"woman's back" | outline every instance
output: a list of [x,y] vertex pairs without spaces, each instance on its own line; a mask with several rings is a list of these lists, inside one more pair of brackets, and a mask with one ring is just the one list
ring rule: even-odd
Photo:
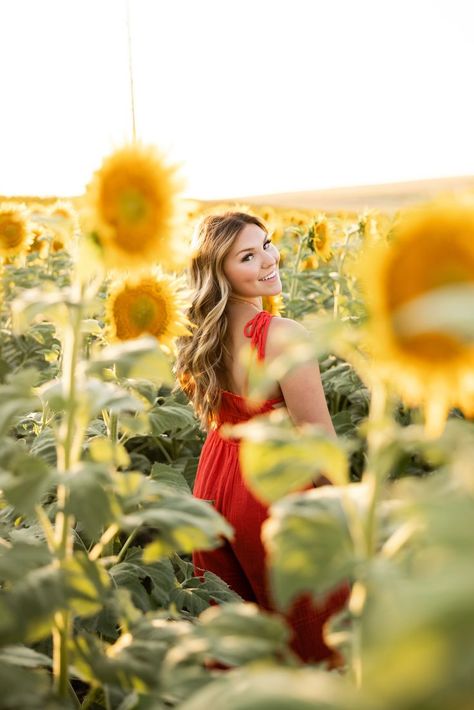
[[[272,326],[272,321],[276,318],[265,311],[252,312],[252,308],[234,308],[231,304],[228,308],[228,326],[225,345],[231,356],[226,356],[224,361],[229,384],[229,388],[227,391],[242,397],[246,397],[248,393],[248,371],[242,364],[241,356],[244,349],[252,345],[259,360],[264,360],[266,347]],[[276,400],[282,398],[282,391],[277,381],[267,393],[268,399]]]

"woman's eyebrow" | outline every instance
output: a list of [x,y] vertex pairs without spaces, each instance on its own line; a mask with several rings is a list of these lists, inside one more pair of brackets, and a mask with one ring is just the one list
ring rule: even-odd
[[[249,248],[245,248],[236,253],[236,255],[238,255],[243,252],[248,251],[254,251],[256,247],[247,247]],[[266,240],[268,235],[265,234],[263,241],[264,244]]]

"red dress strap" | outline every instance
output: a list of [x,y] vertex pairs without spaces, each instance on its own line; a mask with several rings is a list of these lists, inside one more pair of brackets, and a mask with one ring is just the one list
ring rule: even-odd
[[265,348],[269,325],[273,316],[267,311],[263,310],[256,314],[244,327],[244,336],[251,338],[251,346],[257,349],[258,360],[263,360],[265,356]]

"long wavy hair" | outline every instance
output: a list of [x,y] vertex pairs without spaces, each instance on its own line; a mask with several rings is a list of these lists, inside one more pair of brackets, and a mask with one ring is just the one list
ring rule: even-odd
[[204,430],[216,427],[216,416],[221,400],[221,390],[229,386],[224,355],[231,356],[225,344],[228,325],[226,307],[231,288],[224,274],[223,263],[237,236],[247,224],[255,224],[268,234],[268,229],[258,217],[246,213],[229,211],[219,215],[208,215],[197,225],[193,238],[193,251],[188,272],[188,280],[191,293],[191,304],[186,314],[193,326],[192,335],[179,337],[176,342],[177,355],[174,367],[177,383],[173,390],[182,389],[190,400]]

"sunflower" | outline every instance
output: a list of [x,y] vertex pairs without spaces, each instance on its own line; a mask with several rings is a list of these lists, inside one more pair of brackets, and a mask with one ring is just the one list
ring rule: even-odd
[[288,261],[290,257],[290,252],[288,248],[284,247],[283,246],[280,250],[280,255],[279,266],[281,267],[286,266],[288,265]]
[[34,237],[32,226],[28,218],[28,212],[25,205],[8,202],[4,202],[0,207],[0,255],[7,258],[26,253]]
[[390,244],[379,241],[365,249],[362,266],[362,281],[369,313],[369,346],[382,377],[392,383],[409,405],[425,406],[428,427],[438,434],[450,407],[457,406],[472,415],[472,373],[474,369],[474,331],[472,326],[474,307],[474,200],[467,198],[444,197],[426,205],[403,211],[394,227]]
[[314,254],[307,257],[300,262],[299,268],[301,271],[314,270],[318,268],[319,264],[319,260],[318,255]]
[[329,229],[327,219],[325,215],[321,213],[316,219],[313,226],[313,246],[316,253],[322,260],[327,261],[331,255],[331,245]]
[[369,242],[375,242],[381,239],[385,239],[389,233],[391,228],[391,220],[389,216],[374,209],[363,213],[359,218],[359,229],[365,239]]
[[52,239],[50,243],[50,250],[53,254],[63,250],[67,250],[67,245],[69,240],[60,234],[55,234]]
[[50,225],[54,232],[60,234],[63,241],[68,241],[74,234],[78,230],[79,226],[78,214],[71,203],[63,200],[59,200],[50,207],[49,213],[52,219]]
[[262,218],[264,222],[271,222],[276,221],[277,215],[275,208],[269,205],[262,205],[254,208],[254,210],[258,216]]
[[267,311],[275,316],[280,316],[284,308],[284,304],[282,295],[281,293],[276,295],[264,296],[262,299],[262,304],[263,310]]
[[30,244],[29,249],[30,252],[38,252],[42,258],[45,254],[45,250],[47,250],[47,244],[44,226],[37,224],[32,227],[33,238]]
[[28,212],[25,205],[12,203],[4,203],[0,205],[0,255],[9,258],[26,252],[34,238],[32,227],[28,218]]
[[300,210],[288,210],[284,212],[283,219],[285,223],[292,226],[301,228],[306,229],[310,221],[310,217],[307,213]]
[[104,160],[101,168],[95,174],[87,189],[84,221],[88,230],[100,244],[105,264],[113,268],[126,269],[148,267],[150,263],[157,262],[172,270],[175,266],[176,245],[172,244],[176,206],[176,198],[180,186],[175,174],[176,168],[165,164],[156,150],[138,143],[120,149]]
[[185,283],[180,279],[164,274],[156,267],[153,271],[126,277],[116,282],[111,288],[106,305],[106,317],[113,339],[125,341],[146,334],[151,334],[171,353],[174,338],[183,335],[190,335],[189,328],[190,324],[184,313],[187,303],[187,293],[183,287]]

